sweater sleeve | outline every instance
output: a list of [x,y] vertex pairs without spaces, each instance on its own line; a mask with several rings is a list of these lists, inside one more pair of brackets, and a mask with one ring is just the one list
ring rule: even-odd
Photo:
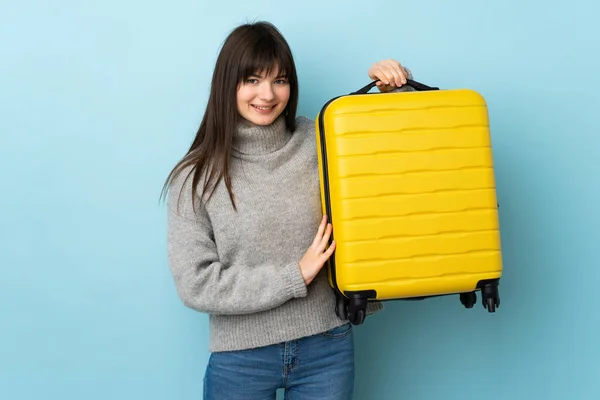
[[[192,208],[191,175],[178,198],[182,184],[173,184],[169,193],[168,204],[168,256],[171,271],[179,297],[187,307],[204,313],[229,315],[255,313],[278,307],[290,299],[307,296],[307,289],[297,262],[284,265],[272,265],[267,263],[259,265],[225,265],[220,262],[208,214],[198,198],[195,205],[197,210],[195,214]],[[179,180],[185,178],[185,172]]]

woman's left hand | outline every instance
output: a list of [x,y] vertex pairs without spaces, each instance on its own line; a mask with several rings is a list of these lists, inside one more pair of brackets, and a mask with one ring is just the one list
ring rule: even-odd
[[406,84],[406,80],[409,76],[409,71],[401,65],[401,63],[393,59],[383,60],[375,63],[369,68],[368,73],[371,80],[379,80],[376,84],[378,88],[381,92],[386,92],[394,89]]

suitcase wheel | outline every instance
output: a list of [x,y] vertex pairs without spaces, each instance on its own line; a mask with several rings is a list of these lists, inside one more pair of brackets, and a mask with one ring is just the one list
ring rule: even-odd
[[474,306],[477,302],[477,296],[475,291],[471,292],[463,293],[460,294],[460,300],[464,307],[468,309],[470,309],[474,307]]
[[357,310],[356,310],[352,313],[348,313],[348,318],[350,322],[354,325],[359,325],[363,323],[365,319],[366,314],[366,310],[364,309],[359,309]]
[[336,305],[335,310],[337,315],[340,319],[344,320],[348,319],[347,308],[347,300],[342,296],[338,294],[337,293]]
[[336,303],[335,310],[338,317],[343,320],[347,320],[354,325],[359,325],[363,323],[366,317],[366,310],[368,301],[366,296],[358,295],[354,295],[349,299],[342,295],[336,292]]
[[495,312],[496,308],[499,308],[500,304],[500,300],[498,286],[498,281],[492,281],[484,284],[481,288],[482,299],[483,307],[487,309],[491,313]]
[[359,325],[363,323],[366,317],[366,311],[368,300],[366,296],[360,293],[354,293],[348,301],[347,310],[347,317],[350,322],[354,325]]

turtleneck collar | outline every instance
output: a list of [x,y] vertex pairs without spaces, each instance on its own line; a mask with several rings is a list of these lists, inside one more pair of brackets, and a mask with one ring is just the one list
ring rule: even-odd
[[279,116],[271,125],[265,126],[260,126],[249,123],[245,121],[238,124],[238,129],[233,140],[233,149],[241,154],[258,155],[271,153],[280,149],[288,142],[291,137],[291,133],[287,129],[284,116]]

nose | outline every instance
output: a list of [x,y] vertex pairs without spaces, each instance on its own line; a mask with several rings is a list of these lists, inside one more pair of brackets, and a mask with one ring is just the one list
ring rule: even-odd
[[259,94],[259,98],[262,100],[267,101],[271,101],[274,99],[275,95],[274,96],[274,91],[270,83],[266,82],[261,86],[261,88]]

